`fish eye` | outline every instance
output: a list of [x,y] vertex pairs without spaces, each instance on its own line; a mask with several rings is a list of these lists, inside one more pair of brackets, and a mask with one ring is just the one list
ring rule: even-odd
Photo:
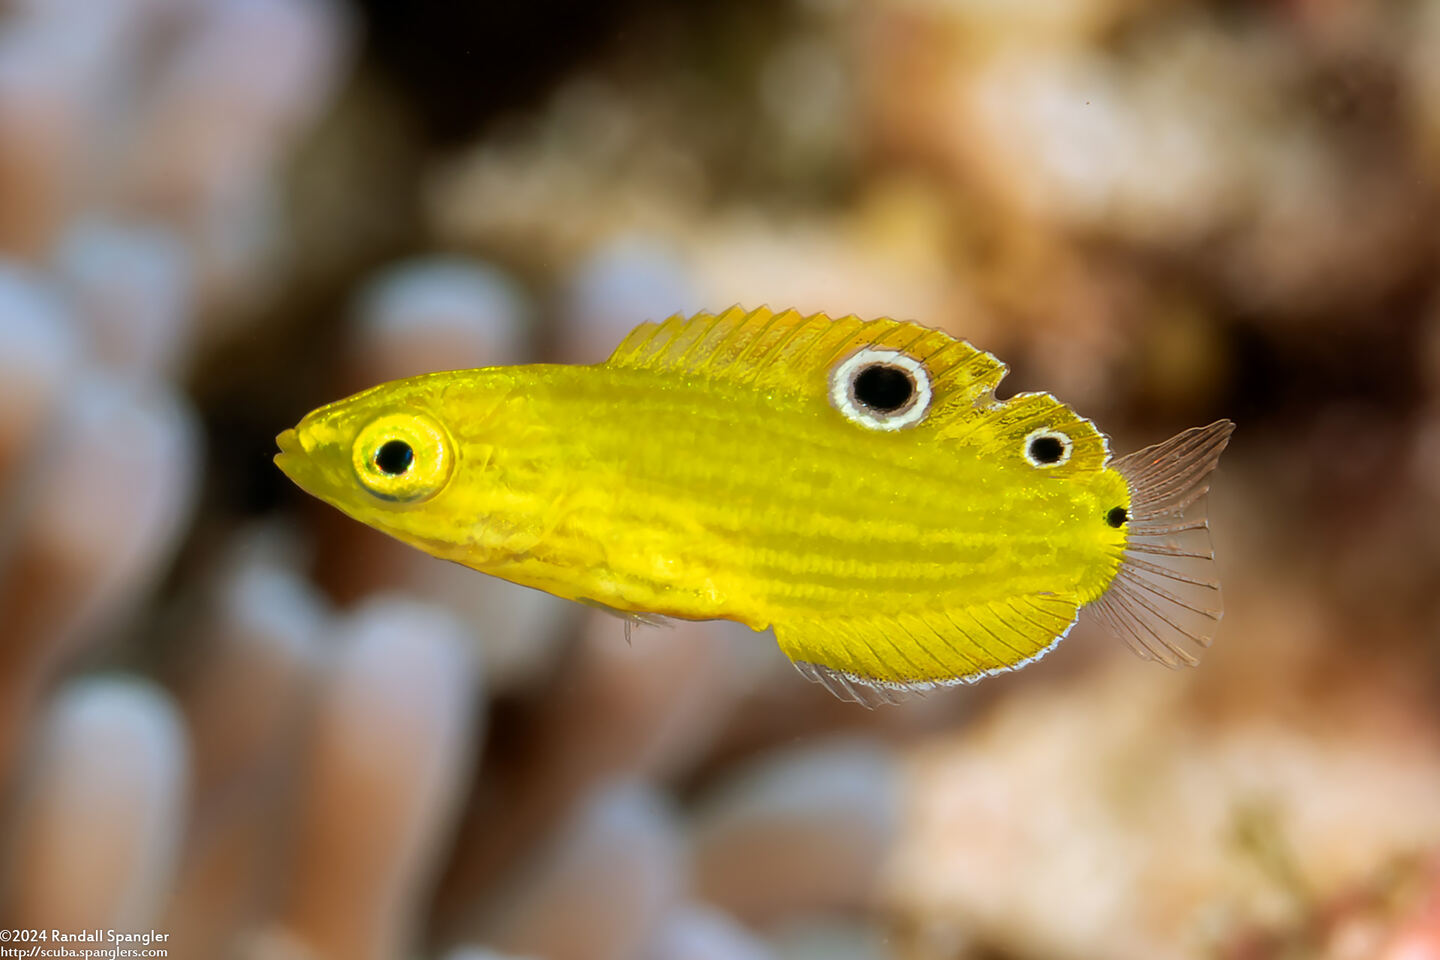
[[929,411],[933,395],[929,375],[922,362],[899,351],[872,347],[860,350],[836,366],[831,375],[830,394],[832,404],[848,419],[870,429],[892,431],[911,426],[921,421]]
[[1116,506],[1106,513],[1106,521],[1108,525],[1114,528],[1119,528],[1127,522],[1128,518],[1128,511],[1122,506]]
[[1029,434],[1024,441],[1024,451],[1027,461],[1033,466],[1039,468],[1055,467],[1063,464],[1069,460],[1072,449],[1072,441],[1066,434],[1046,428],[1042,428]]
[[442,489],[449,478],[453,465],[452,444],[440,425],[423,414],[398,413],[379,416],[360,430],[353,444],[352,462],[357,479],[368,492],[379,499],[396,502],[412,503],[426,500]]

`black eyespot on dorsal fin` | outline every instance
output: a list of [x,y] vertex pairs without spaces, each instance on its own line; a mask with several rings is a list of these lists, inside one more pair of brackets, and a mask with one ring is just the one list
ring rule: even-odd
[[1033,431],[1026,436],[1024,442],[1024,456],[1031,465],[1037,468],[1059,467],[1070,459],[1074,444],[1070,435],[1062,431],[1050,428],[1043,427]]
[[902,409],[912,400],[916,392],[916,382],[913,374],[897,365],[876,363],[866,366],[857,372],[852,381],[851,394],[858,403],[880,413],[893,413]]

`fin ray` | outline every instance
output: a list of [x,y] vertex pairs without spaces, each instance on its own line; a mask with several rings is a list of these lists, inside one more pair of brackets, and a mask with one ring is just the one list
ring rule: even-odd
[[1234,424],[1223,419],[1207,426],[1188,430],[1164,442],[1116,460],[1112,465],[1126,478],[1132,496],[1122,565],[1106,594],[1092,604],[1097,616],[1138,654],[1173,667],[1197,664],[1201,653],[1209,646],[1224,612],[1205,507],[1211,475],[1234,430]]
[[797,661],[795,666],[802,676],[822,686],[838,699],[855,702],[870,708],[885,704],[898,704],[911,695],[924,695],[925,689],[908,690],[867,683],[834,669],[819,664]]

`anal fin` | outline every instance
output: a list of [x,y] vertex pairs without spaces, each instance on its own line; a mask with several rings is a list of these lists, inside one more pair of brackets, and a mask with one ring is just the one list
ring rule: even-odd
[[992,674],[1017,669],[1043,656],[1066,635],[1076,619],[1077,605],[1071,600],[1047,593],[999,599],[955,608],[858,619],[817,619],[786,621],[774,625],[779,645],[806,678],[821,684],[838,697],[871,706],[895,702],[910,694],[942,686],[972,683]]

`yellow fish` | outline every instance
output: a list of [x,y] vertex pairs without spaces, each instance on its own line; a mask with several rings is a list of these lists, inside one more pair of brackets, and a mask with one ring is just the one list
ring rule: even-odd
[[429,553],[526,586],[633,617],[720,618],[774,631],[780,646],[804,674],[841,696],[869,703],[1018,668],[1048,653],[1087,606],[1143,656],[1172,665],[1194,663],[1221,617],[1207,522],[1197,507],[1234,425],[1223,420],[1114,461],[1103,434],[1048,393],[994,398],[1005,365],[965,342],[912,323],[734,309],[640,325],[602,364],[514,366],[429,374],[384,384],[314,411],[278,437],[277,465],[300,487],[358,520]]

